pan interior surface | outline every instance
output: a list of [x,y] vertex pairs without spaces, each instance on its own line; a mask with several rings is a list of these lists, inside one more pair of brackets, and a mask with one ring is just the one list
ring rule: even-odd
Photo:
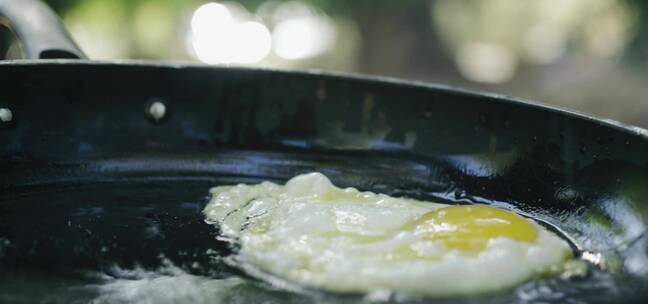
[[[473,196],[456,194],[462,189],[440,187],[400,188],[374,182],[376,177],[357,175],[353,172],[368,172],[378,163],[411,168],[415,162],[385,159],[363,160],[360,156],[344,155],[317,156],[312,159],[299,154],[285,153],[281,156],[294,161],[281,168],[281,175],[265,175],[261,172],[268,164],[261,160],[278,158],[277,154],[243,151],[229,151],[226,155],[247,155],[251,166],[259,170],[251,174],[210,171],[177,174],[176,160],[158,160],[157,166],[142,172],[136,167],[107,172],[100,178],[89,178],[96,173],[76,171],[82,178],[21,185],[0,194],[0,226],[1,252],[0,300],[15,303],[31,303],[41,301],[78,303],[92,301],[99,303],[122,303],[148,301],[163,303],[245,303],[256,302],[279,303],[328,303],[388,300],[401,302],[424,303],[427,299],[401,298],[393,294],[353,295],[334,295],[280,283],[273,285],[255,279],[228,261],[228,256],[236,249],[219,240],[217,228],[205,222],[201,212],[207,201],[207,191],[211,186],[244,183],[256,183],[266,180],[283,183],[285,172],[303,172],[315,167],[327,171],[325,159],[334,158],[349,165],[347,170],[333,170],[328,172],[345,185],[388,194],[457,204],[485,203],[515,210],[543,222],[560,234],[565,226],[562,220],[585,226],[587,222],[575,217],[563,218],[541,212],[526,212],[517,205]],[[601,301],[617,299],[630,285],[609,269],[590,261],[587,278],[568,280],[548,278],[526,283],[510,291],[465,298],[438,299],[434,302],[465,303],[489,301],[496,303],[543,301],[553,303],[590,299]],[[579,250],[579,244],[567,232],[564,236]],[[608,258],[622,258],[615,254],[607,254]],[[444,164],[439,162],[437,170],[443,170]],[[581,231],[586,235],[594,231]]]

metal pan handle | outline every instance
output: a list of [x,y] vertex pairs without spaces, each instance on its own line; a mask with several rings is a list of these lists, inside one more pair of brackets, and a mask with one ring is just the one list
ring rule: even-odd
[[85,55],[71,38],[56,14],[44,3],[39,0],[0,0],[0,23],[4,24],[12,29],[21,43],[21,45],[27,59],[42,59],[61,58],[86,59]]

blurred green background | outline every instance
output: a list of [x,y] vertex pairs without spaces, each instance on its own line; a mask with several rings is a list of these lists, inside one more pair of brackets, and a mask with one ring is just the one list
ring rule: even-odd
[[[73,36],[90,58],[102,60],[121,59],[140,59],[269,67],[287,69],[317,69],[383,75],[421,81],[435,82],[536,100],[648,128],[648,2],[641,0],[415,0],[400,1],[376,0],[333,1],[327,0],[282,1],[278,0],[249,0],[218,2],[189,0],[47,0],[59,14]],[[16,43],[5,43],[0,50],[9,58],[21,58]]]

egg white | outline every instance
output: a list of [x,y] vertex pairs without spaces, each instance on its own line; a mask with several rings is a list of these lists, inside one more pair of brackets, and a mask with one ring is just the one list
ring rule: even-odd
[[223,236],[239,245],[236,259],[283,279],[305,286],[337,292],[356,292],[365,293],[386,290],[419,295],[442,296],[479,293],[509,288],[543,273],[558,272],[572,255],[569,245],[563,240],[531,220],[538,230],[538,238],[533,242],[524,242],[502,237],[490,239],[485,249],[475,254],[445,247],[442,243],[415,235],[412,231],[404,228],[427,212],[449,206],[442,204],[390,197],[386,195],[359,191],[353,188],[340,189],[334,186],[327,177],[319,173],[311,173],[294,177],[284,186],[268,182],[255,185],[222,186],[211,189],[211,200],[204,210],[207,219],[218,223]]

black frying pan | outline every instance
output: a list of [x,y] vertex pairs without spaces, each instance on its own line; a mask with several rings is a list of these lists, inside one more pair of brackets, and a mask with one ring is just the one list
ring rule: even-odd
[[[169,262],[200,282],[235,276],[243,280],[224,289],[192,290],[198,284],[141,291],[155,302],[223,301],[228,302],[355,302],[361,299],[358,295],[329,295],[313,291],[303,294],[269,286],[220,261],[231,249],[216,239],[217,229],[204,223],[201,213],[210,186],[267,180],[282,182],[297,174],[316,170],[327,174],[336,184],[391,194],[454,203],[489,203],[530,215],[568,237],[579,254],[591,264],[589,277],[572,280],[547,279],[529,283],[510,291],[474,297],[437,300],[443,302],[616,302],[642,299],[648,276],[647,242],[644,231],[648,214],[648,141],[644,130],[498,95],[473,93],[443,86],[357,76],[187,65],[99,62],[85,60],[49,8],[36,0],[0,1],[0,9],[20,39],[28,60],[0,62],[0,302],[49,303],[119,301],[110,297],[110,283],[142,280],[142,276],[122,271],[136,268],[154,277],[169,275]],[[137,297],[120,300],[145,301]]]

